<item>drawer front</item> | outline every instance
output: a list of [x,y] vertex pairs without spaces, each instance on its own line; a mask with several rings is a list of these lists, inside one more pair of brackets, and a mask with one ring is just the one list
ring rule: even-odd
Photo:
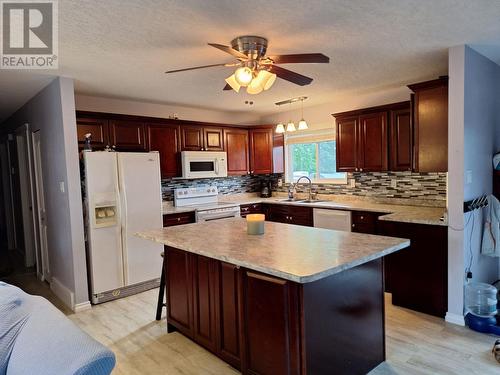
[[354,223],[353,221],[352,225],[352,229],[351,227],[352,232],[370,234],[376,234],[376,230],[377,228],[376,223]]
[[240,213],[241,217],[246,217],[246,215],[251,214],[259,213],[263,213],[263,209],[261,204],[259,203],[256,203],[254,204],[241,205],[240,208]]
[[163,215],[163,226],[166,227],[185,224],[194,223],[195,221],[195,213],[193,212],[186,212],[188,213],[173,214]]
[[309,226],[313,226],[313,212],[312,208],[306,207],[293,206],[289,206],[289,219],[290,223],[298,225]]

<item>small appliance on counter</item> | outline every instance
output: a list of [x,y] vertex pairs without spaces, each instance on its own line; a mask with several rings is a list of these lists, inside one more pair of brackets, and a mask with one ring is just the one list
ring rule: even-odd
[[265,198],[269,198],[272,196],[272,192],[270,180],[266,182],[262,182],[261,186],[260,197]]

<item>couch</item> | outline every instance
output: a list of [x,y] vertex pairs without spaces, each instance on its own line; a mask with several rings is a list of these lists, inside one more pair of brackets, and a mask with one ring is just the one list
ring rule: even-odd
[[25,375],[29,374],[44,375],[88,374],[97,375],[110,374],[115,364],[115,356],[112,352],[80,329],[48,301],[42,297],[30,295],[15,286],[0,282],[0,375]]

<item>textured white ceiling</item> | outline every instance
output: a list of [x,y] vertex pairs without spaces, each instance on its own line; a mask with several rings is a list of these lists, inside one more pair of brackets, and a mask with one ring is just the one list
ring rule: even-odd
[[[270,0],[237,1],[233,0],[59,0],[60,70],[47,73],[74,77],[76,90],[80,93],[178,104],[230,111],[249,111],[243,101],[252,99],[255,103],[251,110],[257,115],[275,111],[274,102],[294,96],[306,95],[311,98],[304,104],[311,106],[334,101],[343,95],[368,92],[378,89],[394,87],[447,73],[447,47],[467,43],[487,45],[497,40],[500,33],[500,1],[488,0]],[[312,85],[302,87],[280,80],[267,92],[254,96],[245,93],[223,92],[224,80],[232,71],[223,67],[166,75],[164,70],[231,61],[231,56],[208,46],[207,42],[227,44],[235,37],[246,34],[260,35],[269,39],[269,54],[312,52],[321,52],[331,57],[331,64],[291,64],[286,67],[314,78]],[[4,85],[2,73],[0,85]]]

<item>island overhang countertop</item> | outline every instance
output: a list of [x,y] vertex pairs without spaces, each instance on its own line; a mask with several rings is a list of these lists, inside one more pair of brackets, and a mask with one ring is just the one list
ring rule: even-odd
[[154,241],[171,247],[215,259],[298,283],[312,282],[357,266],[410,246],[410,241],[406,239],[340,231],[271,222],[265,222],[265,235],[248,235],[245,219],[233,218],[207,222],[197,223],[139,232],[136,235],[144,239]]

